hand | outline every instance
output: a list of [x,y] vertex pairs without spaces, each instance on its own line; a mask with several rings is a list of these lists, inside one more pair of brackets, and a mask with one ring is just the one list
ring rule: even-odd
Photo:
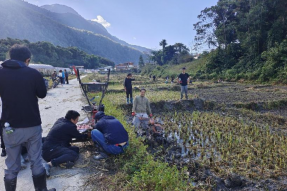
[[132,116],[135,116],[136,115],[135,112],[132,112]]
[[148,116],[152,117],[154,115],[151,114]]
[[91,132],[90,130],[87,134],[89,139],[91,139]]
[[124,88],[125,90],[126,92],[126,88]]

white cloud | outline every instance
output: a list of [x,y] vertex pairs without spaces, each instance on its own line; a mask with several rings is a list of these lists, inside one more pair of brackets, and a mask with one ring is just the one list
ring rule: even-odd
[[134,37],[132,38],[135,40],[138,38]]
[[92,19],[92,21],[97,22],[101,24],[106,28],[110,27],[112,25],[110,23],[105,20],[102,16],[98,15],[97,18],[98,19]]

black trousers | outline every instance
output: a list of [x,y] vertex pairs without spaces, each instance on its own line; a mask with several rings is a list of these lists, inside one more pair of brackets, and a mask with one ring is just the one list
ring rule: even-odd
[[42,156],[45,161],[50,162],[51,162],[53,166],[58,166],[63,163],[70,162],[68,161],[75,162],[79,157],[79,148],[77,147],[63,147],[59,146],[59,147],[48,149],[42,151]]
[[67,76],[66,78],[65,76],[66,84],[69,84],[69,80]]
[[[5,149],[5,146],[3,138],[3,129],[4,128],[0,127],[0,134],[1,144],[1,148],[4,149]],[[0,123],[0,125],[1,125],[1,124]]]
[[127,98],[132,98],[132,88],[130,89],[127,88],[126,91]]

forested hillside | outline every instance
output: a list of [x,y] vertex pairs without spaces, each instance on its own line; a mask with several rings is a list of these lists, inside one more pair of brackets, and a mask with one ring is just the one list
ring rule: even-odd
[[26,39],[32,42],[45,41],[49,42],[57,46],[69,47],[74,46],[90,54],[94,54],[111,60],[116,63],[129,62],[137,63],[140,55],[144,55],[144,53],[128,46],[125,46],[103,35],[107,33],[106,29],[98,23],[91,23],[80,16],[72,13],[55,13],[20,0],[0,0],[0,39],[4,39],[8,37],[22,39],[22,40]]
[[287,0],[282,0],[219,0],[216,6],[204,9],[198,17],[200,21],[194,25],[197,35],[195,39],[197,48],[208,46],[215,49],[211,52],[202,68],[198,73],[203,77],[214,78],[222,77],[228,79],[237,79],[257,80],[261,82],[275,81],[281,83],[287,83]]
[[32,63],[39,63],[48,64],[59,67],[68,67],[72,65],[79,65],[84,66],[89,69],[94,69],[98,68],[102,66],[114,66],[113,62],[107,59],[97,56],[88,54],[82,51],[75,47],[63,48],[65,47],[55,46],[51,43],[45,42],[41,42],[31,43],[26,40],[21,40],[13,39],[7,38],[9,39],[0,39],[0,60],[8,59],[7,53],[10,47],[15,44],[24,44],[29,47],[32,53]]

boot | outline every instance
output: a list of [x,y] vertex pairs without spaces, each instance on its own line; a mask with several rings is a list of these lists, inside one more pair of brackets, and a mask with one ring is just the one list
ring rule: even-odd
[[56,189],[54,188],[48,190],[47,188],[46,181],[46,173],[44,170],[40,175],[34,176],[33,177],[33,181],[35,189],[35,191],[56,191]]
[[99,160],[108,158],[108,155],[106,153],[102,152],[98,155],[93,157],[95,160]]
[[127,104],[129,104],[129,98],[127,98]]
[[133,104],[133,98],[130,98],[130,103]]
[[13,180],[9,180],[5,179],[5,178],[4,176],[5,187],[6,191],[16,191],[17,178],[11,179]]

